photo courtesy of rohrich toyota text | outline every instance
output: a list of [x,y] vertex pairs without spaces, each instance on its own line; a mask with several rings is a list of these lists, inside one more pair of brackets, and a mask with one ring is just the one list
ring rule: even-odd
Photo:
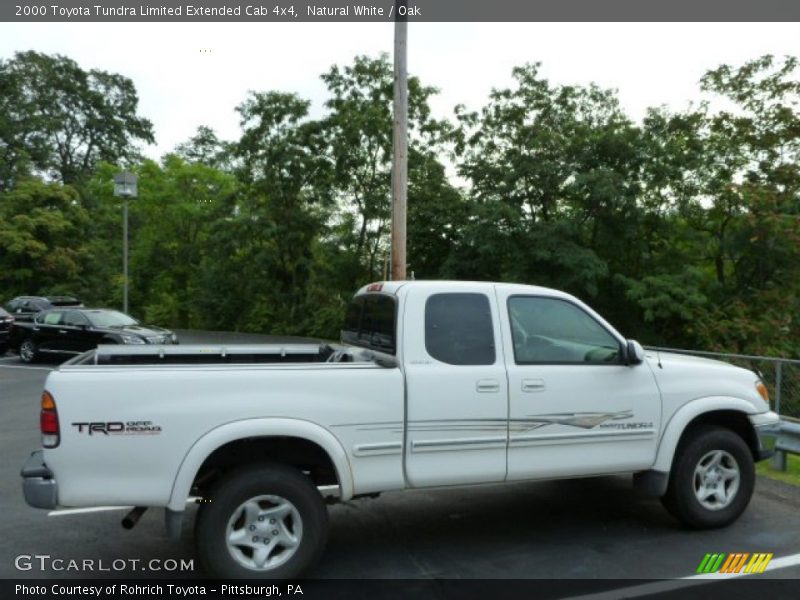
[[13,0],[0,8],[0,599],[247,598],[519,598],[528,600],[646,598],[798,598],[800,587],[800,4],[783,0],[493,0],[136,0]]

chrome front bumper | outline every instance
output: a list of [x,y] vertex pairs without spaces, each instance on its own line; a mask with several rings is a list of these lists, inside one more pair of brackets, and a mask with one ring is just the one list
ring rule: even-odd
[[56,509],[58,496],[58,487],[52,472],[45,464],[43,458],[43,450],[37,450],[32,453],[21,470],[21,475],[23,479],[23,491],[26,503],[33,508]]
[[756,457],[757,461],[766,459],[770,457],[774,454],[774,448],[780,432],[780,416],[771,411],[769,412],[749,416],[750,421],[755,431],[758,445]]

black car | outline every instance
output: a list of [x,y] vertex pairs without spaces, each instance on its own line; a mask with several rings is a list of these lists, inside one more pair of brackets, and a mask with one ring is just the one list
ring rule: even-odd
[[2,308],[0,308],[0,356],[6,353],[9,346],[9,342],[11,330],[15,318]]
[[16,321],[32,321],[35,315],[44,310],[66,307],[82,307],[83,305],[80,300],[72,296],[18,296],[5,305],[5,310],[14,316]]
[[115,310],[78,308],[76,309],[55,309],[43,311],[36,316],[32,322],[16,322],[13,329],[11,347],[18,351],[22,361],[29,363],[44,355],[79,354],[102,344],[178,344],[177,335],[166,329],[141,324],[131,317]]

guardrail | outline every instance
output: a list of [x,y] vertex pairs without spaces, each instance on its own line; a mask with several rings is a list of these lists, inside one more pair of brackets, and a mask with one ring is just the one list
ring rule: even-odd
[[786,471],[787,467],[786,453],[791,453],[800,455],[800,423],[788,422],[781,422],[779,435],[775,447],[775,454],[773,458],[773,467],[781,471]]
[[786,453],[800,454],[800,360],[752,355],[736,354],[647,346],[647,350],[686,354],[717,359],[744,367],[757,372],[769,390],[773,410],[780,415],[782,420],[780,434],[776,445],[773,466],[782,471],[786,471]]

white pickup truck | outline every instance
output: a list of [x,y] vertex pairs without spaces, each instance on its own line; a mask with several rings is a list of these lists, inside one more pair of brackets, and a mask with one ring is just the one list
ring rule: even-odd
[[196,552],[208,572],[225,577],[295,577],[320,557],[327,537],[327,501],[339,501],[394,490],[631,473],[636,487],[661,498],[668,511],[692,527],[719,527],[733,522],[747,506],[754,488],[754,461],[768,457],[779,416],[770,411],[767,390],[756,373],[721,362],[642,350],[577,298],[552,289],[507,283],[419,282],[374,283],[359,290],[348,310],[340,345],[191,346],[102,346],[70,361],[48,375],[42,399],[41,426],[44,449],[34,452],[22,472],[25,498],[30,506],[42,508],[118,505],[136,507],[124,522],[132,526],[146,507],[164,507],[168,534],[177,537],[188,499],[202,498],[195,522]]

